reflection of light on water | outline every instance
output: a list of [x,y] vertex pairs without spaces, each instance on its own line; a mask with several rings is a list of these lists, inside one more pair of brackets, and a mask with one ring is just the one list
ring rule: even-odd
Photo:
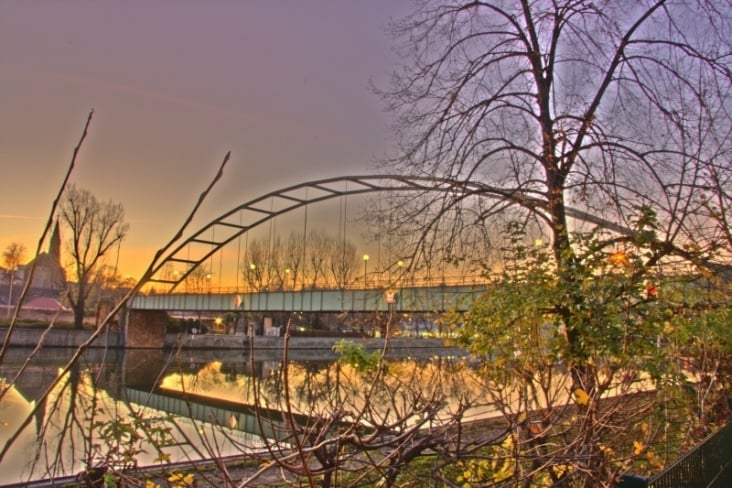
[[[258,401],[260,406],[282,411],[289,407],[293,412],[305,415],[327,415],[337,407],[354,412],[360,412],[370,400],[364,396],[371,384],[371,377],[361,374],[349,365],[334,361],[312,362],[289,362],[286,374],[289,385],[289,395],[284,395],[284,378],[283,363],[268,361],[257,378],[244,374],[231,375],[222,370],[222,363],[213,361],[204,366],[196,373],[175,372],[164,377],[160,384],[161,389],[179,392],[186,392],[214,399],[252,405]],[[384,378],[385,389],[379,395],[386,395],[388,390],[399,392],[400,388],[415,387],[426,397],[437,395],[444,398],[441,420],[449,418],[460,408],[460,400],[474,399],[484,403],[485,385],[462,358],[454,357],[435,356],[427,360],[417,360],[410,358],[388,361],[387,373]],[[384,421],[392,420],[412,407],[405,401],[403,409],[396,411],[390,401],[380,401],[369,406],[384,407]],[[497,415],[494,409],[474,407],[466,413],[470,419],[480,419]],[[285,398],[289,398],[291,404],[285,405]],[[229,422],[236,421],[233,415]],[[254,395],[255,386],[259,391]]]
[[[157,465],[162,461],[174,463],[207,458],[240,454],[248,449],[255,450],[261,448],[261,442],[256,436],[214,425],[182,416],[170,416],[167,412],[110,396],[106,390],[94,388],[95,377],[87,370],[57,377],[58,383],[50,392],[44,405],[39,406],[36,422],[30,422],[12,444],[2,461],[0,472],[0,485],[45,478],[75,475],[86,468],[88,459],[94,465],[120,458],[126,450],[139,446],[140,450],[134,456],[137,466]],[[4,447],[20,428],[33,410],[34,402],[28,402],[14,387],[10,387],[0,402],[0,446]],[[119,425],[118,432],[138,428],[139,437],[134,437],[131,444],[101,435],[99,429],[112,426],[115,422]],[[163,445],[157,447],[144,440],[164,431]],[[145,426],[147,435],[140,431],[139,426]],[[7,469],[15,465],[15,470]]]
[[[23,421],[32,413],[36,403],[26,400],[14,386],[9,386],[0,402],[0,446],[5,447],[10,440],[22,426]],[[33,451],[36,434],[36,425],[31,421],[21,432],[2,461],[3,468],[0,472],[0,484],[9,484],[15,482],[19,473],[10,472],[7,466],[15,466],[21,468],[27,464],[28,453]]]
[[[191,405],[187,401],[161,391],[189,392],[216,399],[251,405],[258,399],[261,405],[277,410],[285,410],[284,398],[290,398],[292,412],[327,417],[338,407],[346,411],[343,419],[353,418],[365,404],[364,393],[370,382],[348,365],[331,362],[290,362],[286,372],[281,361],[258,362],[252,374],[251,367],[213,361],[194,372],[181,371],[165,375],[158,387],[163,391],[136,390],[121,383],[112,385],[113,395],[95,386],[99,380],[93,370],[78,369],[53,378],[59,382],[50,392],[47,401],[39,407],[38,421],[29,423],[2,463],[25,468],[24,474],[0,471],[0,485],[40,477],[73,475],[81,471],[90,457],[97,462],[118,448],[123,452],[131,446],[112,445],[95,430],[90,434],[93,425],[110,425],[115,418],[120,427],[143,425],[150,432],[169,432],[168,444],[157,449],[147,444],[140,444],[141,453],[135,455],[138,465],[154,465],[162,460],[174,462],[210,457],[236,455],[263,447],[260,437],[243,431],[258,432],[258,427],[251,417],[236,408],[212,406],[202,401],[192,419],[188,409],[172,410],[166,402],[179,402],[179,406]],[[453,412],[461,395],[472,395],[482,389],[472,378],[472,372],[461,366],[461,361],[437,357],[430,360],[390,360],[385,380],[387,387],[400,392],[399,385],[417,385],[427,395],[436,390],[445,396],[445,416]],[[15,391],[0,403],[0,424],[7,418],[8,428],[0,427],[0,441],[6,442],[34,407]],[[60,460],[52,467],[38,466],[32,476],[27,465],[29,459]],[[378,406],[387,406],[383,391]],[[413,407],[405,399],[403,406],[405,411]],[[283,395],[284,385],[289,385],[289,395]],[[19,411],[5,416],[13,408]]]

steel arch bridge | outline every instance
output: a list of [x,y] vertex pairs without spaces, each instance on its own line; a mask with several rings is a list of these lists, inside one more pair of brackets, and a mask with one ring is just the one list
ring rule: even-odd
[[[194,233],[171,251],[153,267],[146,283],[167,286],[170,293],[179,285],[199,266],[221,249],[250,230],[288,212],[313,204],[345,196],[379,192],[439,192],[452,194],[457,202],[473,196],[504,200],[508,202],[543,212],[547,215],[546,203],[538,191],[518,191],[512,188],[504,188],[470,181],[428,176],[382,175],[332,177],[301,183],[268,193],[243,203],[212,220]],[[629,234],[630,230],[614,223],[574,208],[567,208],[567,216],[599,225],[623,234]],[[187,267],[184,272],[171,276],[165,273],[166,266],[177,263]],[[196,245],[202,249],[193,256],[190,255],[190,249]]]

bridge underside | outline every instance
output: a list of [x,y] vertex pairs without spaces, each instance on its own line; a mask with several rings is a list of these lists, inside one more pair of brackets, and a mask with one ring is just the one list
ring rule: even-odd
[[384,312],[392,310],[398,312],[427,312],[466,311],[473,299],[485,291],[485,286],[444,286],[434,287],[403,288],[395,291],[397,296],[391,295],[395,290],[307,290],[249,293],[207,294],[176,294],[137,296],[132,299],[128,305],[130,310],[199,311],[234,312]]
[[125,329],[125,346],[131,348],[164,348],[166,326],[169,320],[167,312],[213,312],[222,313],[233,312],[274,313],[278,312],[363,313],[393,312],[398,313],[436,313],[450,311],[466,311],[474,299],[485,291],[485,286],[450,286],[403,288],[398,290],[308,290],[250,293],[204,294],[174,294],[137,296],[128,302],[128,311]]

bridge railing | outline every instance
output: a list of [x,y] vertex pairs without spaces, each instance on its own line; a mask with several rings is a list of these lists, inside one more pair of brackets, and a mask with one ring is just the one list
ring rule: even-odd
[[307,289],[299,291],[277,291],[214,293],[205,292],[137,295],[128,302],[128,308],[136,310],[198,311],[237,312],[373,312],[427,312],[466,311],[474,299],[487,290],[485,285],[441,285],[432,287],[400,287],[389,290],[381,289]]
[[247,284],[232,285],[228,284],[224,285],[209,283],[199,286],[187,286],[184,282],[171,291],[164,291],[158,290],[154,287],[147,292],[151,294],[161,293],[172,294],[208,294],[256,293],[275,292],[294,292],[318,290],[381,290],[407,288],[432,288],[442,286],[450,287],[459,286],[486,286],[490,280],[484,277],[468,276],[454,276],[452,277],[429,278],[391,279],[387,277],[370,279],[365,280],[361,279],[355,280],[344,287],[331,283],[317,284],[313,286],[297,284],[296,286],[268,286],[254,287]]

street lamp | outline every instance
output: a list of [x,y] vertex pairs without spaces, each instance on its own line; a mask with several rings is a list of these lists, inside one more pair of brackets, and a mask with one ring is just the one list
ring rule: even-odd
[[403,268],[404,264],[403,260],[399,259],[397,263],[397,283],[401,283],[402,279]]
[[368,264],[369,256],[368,254],[364,254],[363,256],[364,268],[364,276],[363,280],[364,284],[364,288],[366,288],[367,265]]
[[249,274],[249,284],[250,288],[256,291],[258,287],[256,286],[257,282],[256,275],[256,267],[255,263],[250,263],[249,266],[250,273]]

